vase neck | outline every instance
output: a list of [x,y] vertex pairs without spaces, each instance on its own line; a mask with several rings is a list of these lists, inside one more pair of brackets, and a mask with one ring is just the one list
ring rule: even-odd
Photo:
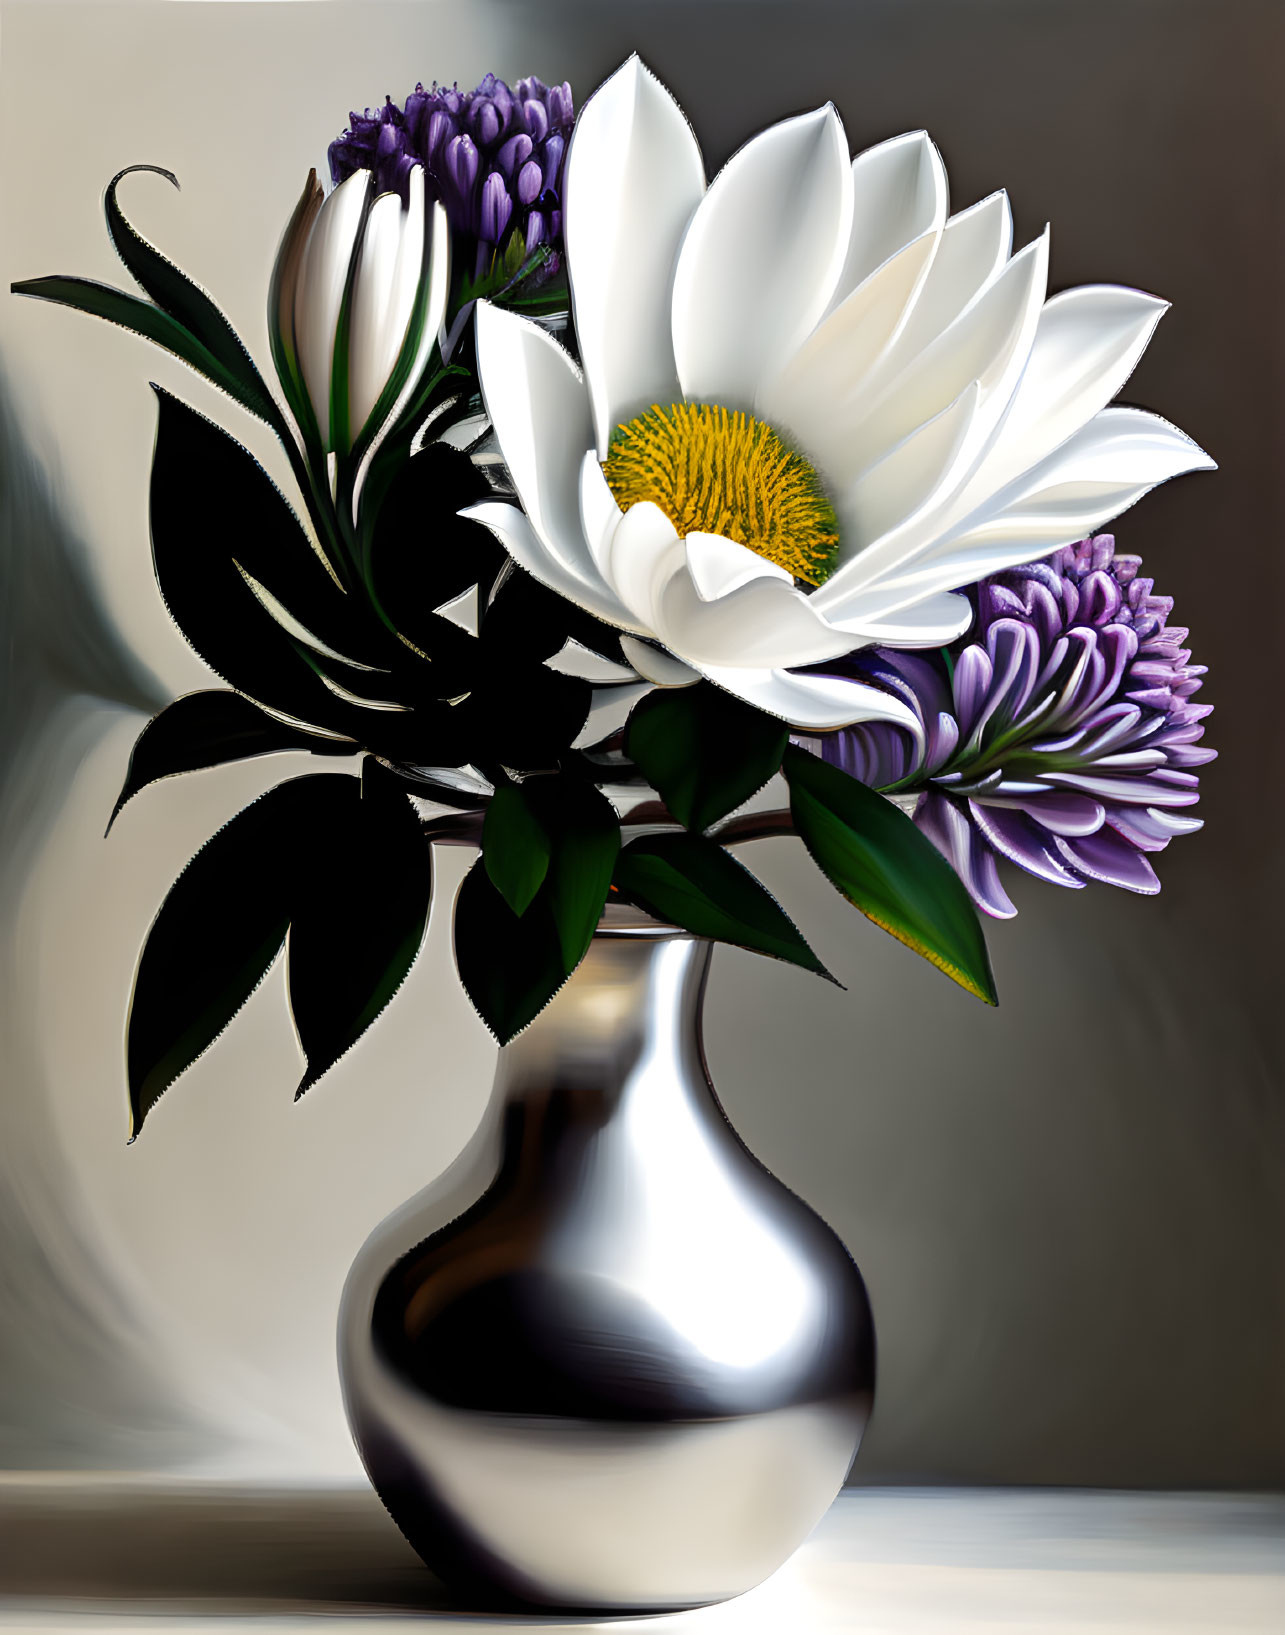
[[669,929],[641,926],[602,928],[566,985],[525,1032],[501,1050],[495,1086],[505,1100],[545,1093],[582,1092],[613,1103],[639,1078],[639,1070],[648,1059],[675,1063],[683,1081],[706,1083],[701,1040],[701,1006],[713,944]]

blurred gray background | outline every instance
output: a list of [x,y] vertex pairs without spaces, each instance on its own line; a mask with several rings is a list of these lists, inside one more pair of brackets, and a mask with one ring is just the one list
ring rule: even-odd
[[[1117,530],[1191,626],[1221,758],[1206,774],[1205,831],[1164,854],[1159,899],[1009,880],[1021,916],[991,935],[1002,1006],[990,1013],[846,907],[787,839],[745,850],[848,991],[735,951],[719,951],[708,1008],[709,1056],[726,1110],[753,1150],[841,1231],[868,1277],[880,1336],[880,1397],[854,1480],[1255,1487],[1285,1482],[1285,1151],[1280,1062],[1281,637],[1285,9],[1272,0],[859,0],[848,3],[512,3],[70,5],[7,3],[0,21],[0,274],[74,273],[125,283],[100,219],[101,188],[120,166],[145,160],[176,171],[184,191],[135,177],[122,200],[135,222],[216,296],[261,361],[268,359],[262,304],[275,243],[305,175],[355,108],[436,78],[470,87],[486,72],[571,80],[578,102],[633,48],[667,81],[692,119],[712,170],[760,125],[833,98],[855,147],[925,126],[945,153],[955,209],[1006,185],[1022,243],[1052,220],[1052,286],[1117,280],[1174,301],[1127,395],[1193,434],[1223,468],[1153,494]],[[450,970],[448,907],[461,858],[444,857],[429,945],[400,998],[359,1049],[296,1107],[297,1058],[279,968],[127,1151],[121,1035],[136,949],[173,873],[220,822],[290,767],[260,762],[158,786],[101,835],[143,714],[208,678],[170,623],[151,578],[145,514],[155,378],[219,419],[282,473],[261,428],[139,340],[5,293],[0,306],[0,1371],[0,1468],[158,1468],[296,1478],[354,1475],[333,1360],[333,1316],[345,1269],[371,1226],[450,1160],[480,1117],[495,1053]]]

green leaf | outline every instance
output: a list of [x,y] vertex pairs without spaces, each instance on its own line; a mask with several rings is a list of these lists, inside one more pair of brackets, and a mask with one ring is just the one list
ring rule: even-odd
[[210,354],[240,389],[240,401],[271,424],[277,413],[272,398],[249,354],[225,316],[205,292],[136,231],[123,215],[116,196],[119,184],[126,175],[141,171],[161,175],[178,190],[178,179],[167,170],[151,165],[132,165],[120,171],[107,186],[104,205],[109,233],[125,267],[157,305],[169,314]]
[[431,890],[431,850],[417,817],[395,775],[367,760],[361,779],[338,773],[308,775],[280,784],[237,815],[198,852],[171,888],[149,932],[136,975],[126,1035],[132,1139],[163,1092],[223,1031],[267,972],[289,931],[290,1002],[308,1065],[300,1094],[357,1041],[400,986],[423,939]]
[[291,879],[282,862],[305,822],[313,778],[302,778],[276,787],[233,818],[192,858],[167,895],[149,931],[136,972],[127,1025],[127,1060],[133,1141],[151,1109],[173,1081],[205,1051],[238,1012],[269,969],[285,937],[290,915]]
[[487,809],[482,831],[482,859],[488,877],[516,916],[524,914],[546,878],[551,856],[551,846],[548,833],[533,809],[523,787],[512,783],[499,785]]
[[370,522],[368,577],[376,599],[390,625],[416,647],[433,659],[442,635],[461,641],[465,634],[436,615],[434,609],[478,584],[482,606],[507,554],[488,528],[457,514],[489,493],[485,477],[466,455],[444,443],[432,443],[400,464]]
[[248,392],[241,381],[227,367],[171,315],[152,303],[93,280],[73,277],[51,276],[12,283],[12,293],[45,300],[99,317],[155,343],[197,371],[255,415],[275,425],[273,413],[266,413],[258,393]]
[[212,423],[158,387],[158,427],[151,482],[151,532],[155,574],[169,610],[193,648],[227,683],[258,701],[297,719],[346,733],[353,714],[320,680],[303,644],[268,609],[245,577],[248,573],[314,637],[360,661],[369,661],[358,623],[360,612],[332,579],[285,500],[248,450]]
[[428,920],[432,885],[432,855],[418,817],[397,780],[374,760],[366,759],[361,780],[340,776],[315,781],[316,796],[296,863],[296,899],[288,938],[289,1002],[308,1067],[296,1095],[300,1096],[356,1043],[400,988],[421,946]]
[[569,777],[531,779],[527,794],[551,839],[552,850],[547,880],[542,890],[558,935],[565,973],[573,971],[587,952],[607,898],[621,844],[619,819],[609,800],[594,785]]
[[793,746],[785,754],[783,768],[791,789],[791,806],[795,827],[817,864],[835,886],[870,919],[932,963],[975,996],[994,1006],[998,1001],[982,926],[964,885],[950,865],[903,811],[871,789],[818,757]]
[[[507,791],[500,817],[493,820],[494,801],[483,828],[483,855],[465,881],[455,906],[456,961],[467,992],[483,1020],[504,1044],[538,1015],[585,955],[602,914],[620,847],[619,820],[610,802],[591,783],[558,775],[532,777],[512,793],[521,801],[522,818]],[[516,825],[523,825],[529,842],[536,827],[544,836],[548,854],[543,879],[518,910],[534,870],[530,857],[520,893],[513,890],[519,868],[501,863],[499,881],[491,871],[496,861],[490,849],[498,836],[514,834]]]
[[750,798],[779,770],[789,731],[784,722],[760,712],[706,681],[684,688],[656,689],[641,700],[631,713],[626,729],[624,751],[651,783],[675,817],[688,828],[700,832]]
[[250,701],[231,691],[211,690],[187,694],[166,707],[144,727],[133,749],[125,782],[108,823],[108,832],[124,805],[143,788],[163,778],[280,751],[304,749],[318,753],[347,755],[356,752],[356,744],[306,733],[275,720]]
[[507,1043],[541,1012],[567,980],[561,940],[546,898],[539,894],[523,916],[516,915],[493,885],[480,857],[463,881],[454,908],[454,944],[457,967],[467,994],[484,1023],[502,1045]]
[[614,874],[618,890],[661,921],[675,924],[698,936],[729,943],[786,961],[834,980],[786,914],[756,878],[715,841],[694,833],[643,836],[623,848]]

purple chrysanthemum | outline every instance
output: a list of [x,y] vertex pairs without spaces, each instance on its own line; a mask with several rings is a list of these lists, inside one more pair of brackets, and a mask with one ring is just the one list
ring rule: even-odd
[[484,276],[497,259],[519,266],[544,246],[546,253],[538,274],[545,281],[559,270],[562,251],[561,170],[575,115],[570,85],[548,87],[536,78],[520,79],[514,88],[489,73],[474,91],[419,84],[401,108],[389,99],[377,112],[351,113],[349,129],[329,147],[330,172],[336,185],[360,168],[372,170],[379,191],[396,191],[406,198],[410,171],[418,163],[425,167],[429,196],[442,202],[468,275],[475,280]]
[[924,723],[920,744],[906,730],[880,722],[857,725],[812,742],[823,756],[874,787],[903,796],[918,794],[913,818],[956,868],[980,908],[998,918],[1017,912],[999,882],[996,859],[1004,856],[1032,874],[1066,887],[1098,880],[1148,894],[1160,889],[1148,856],[1202,824],[1188,812],[1198,799],[1197,768],[1216,756],[1199,743],[1211,706],[1192,702],[1205,667],[1191,665],[1186,629],[1167,625],[1173,599],[1156,595],[1136,556],[1116,555],[1114,536],[1104,534],[1061,549],[1049,558],[984,580],[971,591],[977,618],[965,640],[938,654],[867,648],[836,669],[877,682],[906,699]]

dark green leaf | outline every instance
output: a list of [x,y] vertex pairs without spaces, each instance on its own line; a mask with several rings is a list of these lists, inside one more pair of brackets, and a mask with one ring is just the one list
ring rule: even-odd
[[786,914],[756,878],[715,841],[692,833],[643,836],[624,847],[616,867],[615,880],[620,891],[656,918],[679,926],[699,936],[730,943],[786,961],[834,980]]
[[331,645],[346,638],[347,601],[308,541],[286,501],[246,449],[188,406],[158,388],[159,418],[151,486],[151,530],[155,572],[168,608],[190,643],[212,668],[239,691],[300,720],[345,732],[351,714],[320,680],[307,658],[307,648],[271,614],[245,578],[249,573],[319,639]]
[[316,796],[296,862],[297,885],[288,946],[290,1004],[308,1068],[297,1092],[301,1095],[356,1043],[402,985],[421,945],[428,920],[432,881],[431,849],[417,815],[396,779],[372,760],[365,761],[361,780],[343,776],[315,782]]
[[[482,1019],[504,1044],[539,1013],[585,955],[602,913],[620,846],[619,820],[609,801],[590,783],[555,775],[530,778],[517,791],[526,815],[547,837],[548,855],[545,876],[519,916],[491,878],[488,831],[493,821],[489,811],[483,838],[483,855],[466,879],[455,907],[456,960],[465,986]],[[498,821],[507,835],[514,807]]]
[[126,175],[143,170],[163,177],[178,189],[178,179],[170,172],[153,165],[134,165],[121,170],[107,186],[104,203],[108,229],[115,247],[127,269],[156,304],[170,314],[211,355],[240,389],[240,401],[271,424],[277,416],[273,400],[249,354],[223,313],[205,293],[131,226],[121,211],[117,198],[118,185]]
[[506,556],[491,530],[458,515],[459,510],[482,499],[490,491],[479,469],[460,451],[436,442],[405,461],[398,469],[374,515],[369,556],[370,581],[379,604],[391,625],[431,659],[437,657],[443,644],[458,646],[469,640],[463,631],[436,616],[434,610],[478,584],[482,605]]
[[507,1043],[538,1015],[567,979],[560,938],[545,897],[540,893],[522,917],[516,916],[489,879],[480,857],[463,881],[455,904],[454,941],[457,968],[465,988],[480,1017],[502,1045]]
[[325,754],[352,754],[357,747],[350,741],[329,739],[299,731],[272,718],[248,700],[231,691],[209,690],[182,696],[152,719],[142,731],[133,749],[125,782],[108,823],[108,831],[125,804],[143,788],[161,778],[285,750],[302,749]]
[[677,819],[689,828],[700,832],[747,800],[779,770],[789,731],[785,723],[745,704],[706,681],[688,687],[656,689],[641,699],[629,716],[623,750],[647,778]]
[[619,639],[621,633],[542,584],[515,565],[501,580],[491,604],[486,608],[481,628],[481,638],[488,646],[492,662],[506,658],[542,662],[558,653],[570,638],[592,651],[618,663],[625,662]]
[[127,1026],[127,1054],[132,1140],[162,1093],[222,1032],[266,974],[283,942],[290,918],[291,878],[282,861],[305,824],[314,778],[301,778],[275,788],[234,817],[192,859],[168,893],[148,933],[136,973]]
[[76,277],[51,276],[12,283],[12,293],[50,301],[106,320],[155,343],[197,371],[254,414],[268,419],[257,393],[248,392],[235,375],[171,315],[150,302],[98,282]]
[[906,814],[879,794],[818,757],[792,746],[784,757],[783,768],[791,790],[791,806],[795,827],[815,861],[834,885],[870,919],[925,958],[974,995],[992,1005],[998,1001],[982,926],[964,885],[949,864]]
[[519,770],[544,770],[556,764],[580,731],[588,715],[592,689],[588,683],[533,663],[482,668],[469,695],[459,708],[472,750],[470,760],[488,759]]
[[548,874],[551,850],[548,832],[532,808],[523,786],[511,784],[499,785],[487,808],[482,835],[482,859],[488,876],[515,915],[523,916]]
[[568,975],[584,957],[603,911],[621,844],[619,819],[609,800],[592,784],[565,777],[531,779],[527,795],[551,839],[552,852],[547,879],[542,890],[557,930],[565,970]]
[[602,791],[576,778],[536,778],[531,781],[531,793],[554,846],[544,891],[562,949],[562,965],[569,975],[583,959],[600,920],[620,851],[620,818]]

